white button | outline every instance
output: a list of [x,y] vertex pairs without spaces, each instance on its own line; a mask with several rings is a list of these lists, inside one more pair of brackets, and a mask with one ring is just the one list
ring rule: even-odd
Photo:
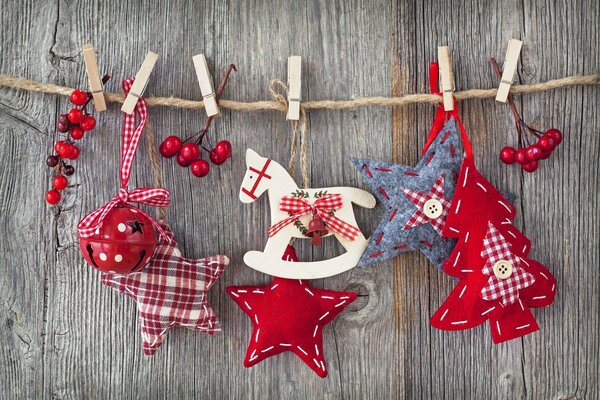
[[119,223],[117,227],[120,232],[125,232],[126,230],[126,225],[123,223]]
[[121,262],[123,259],[122,255],[120,254],[116,254],[114,258],[115,262]]
[[105,261],[107,260],[107,255],[104,253],[100,253],[99,256],[100,260]]
[[430,199],[425,202],[425,203],[423,207],[423,211],[426,216],[431,219],[435,219],[441,216],[443,211],[443,207],[440,201],[439,201],[435,199]]
[[499,260],[501,261],[496,262],[493,267],[494,274],[497,278],[501,279],[505,279],[509,278],[512,274],[513,270],[513,266],[509,261],[503,260]]

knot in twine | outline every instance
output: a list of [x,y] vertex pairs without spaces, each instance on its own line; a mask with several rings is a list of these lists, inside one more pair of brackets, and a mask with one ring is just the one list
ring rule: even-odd
[[[299,129],[300,131],[300,163],[302,184],[304,188],[310,187],[310,180],[308,174],[307,137],[307,114],[304,106],[300,102],[300,117],[298,121],[294,120],[290,121],[292,132],[290,151],[290,159],[288,167],[290,173],[296,180],[296,159],[298,144],[297,135]],[[274,100],[279,104],[282,111],[288,110],[288,101],[286,96],[278,92],[278,89],[283,91],[286,95],[289,91],[289,86],[280,80],[272,80],[269,85],[269,92]]]

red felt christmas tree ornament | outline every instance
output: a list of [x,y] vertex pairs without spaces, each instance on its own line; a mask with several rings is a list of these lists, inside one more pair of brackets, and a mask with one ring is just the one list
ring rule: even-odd
[[[149,262],[158,242],[156,232],[166,237],[162,227],[144,211],[130,204],[135,203],[161,207],[169,205],[169,191],[161,188],[139,188],[129,191],[128,183],[135,153],[147,119],[147,108],[145,100],[140,96],[133,114],[125,114],[122,137],[122,152],[120,176],[121,186],[118,192],[111,201],[84,217],[78,224],[80,247],[84,257],[89,264],[100,271],[124,274],[140,270]],[[134,82],[132,78],[123,82],[123,88],[126,96]],[[138,116],[140,122],[135,124]]]
[[515,209],[490,182],[485,179],[476,169],[471,145],[455,107],[454,116],[460,129],[465,152],[455,191],[442,234],[447,237],[457,239],[457,244],[443,267],[444,272],[459,279],[458,283],[442,305],[431,318],[431,323],[434,327],[445,330],[460,330],[475,327],[489,320],[494,344],[523,336],[540,329],[529,308],[547,306],[553,302],[556,292],[554,276],[542,265],[529,257],[530,240],[514,226]]

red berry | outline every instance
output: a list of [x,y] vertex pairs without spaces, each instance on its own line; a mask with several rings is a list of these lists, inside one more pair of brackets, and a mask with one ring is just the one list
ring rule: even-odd
[[62,172],[67,176],[71,176],[75,172],[75,168],[71,165],[64,165]]
[[545,134],[539,139],[538,143],[542,150],[546,152],[550,152],[555,148],[556,144],[554,140],[551,136]]
[[561,143],[562,139],[562,133],[558,130],[553,128],[551,129],[550,129],[544,134],[547,135],[554,139],[555,143],[556,146]]
[[538,167],[538,162],[536,161],[532,161],[524,165],[522,165],[522,169],[525,171],[530,173],[535,171]]
[[536,161],[540,159],[542,154],[542,149],[540,145],[535,144],[527,147],[527,155],[528,159],[532,161]]
[[96,124],[96,121],[94,117],[90,115],[86,115],[81,119],[80,126],[84,131],[89,131],[93,130]]
[[183,167],[188,167],[192,163],[197,160],[200,156],[200,148],[194,143],[185,143],[181,148],[178,153],[177,158],[177,163]]
[[503,163],[508,164],[513,164],[515,161],[516,150],[512,147],[505,147],[501,150],[500,155],[500,159]]
[[541,160],[546,159],[550,157],[551,153],[550,151],[542,151]]
[[59,160],[58,156],[54,155],[51,155],[47,157],[46,163],[47,165],[52,168],[58,165]]
[[75,109],[77,108],[70,110],[67,115],[70,122],[75,124],[80,122],[81,121],[83,116],[83,112],[79,109]]
[[61,199],[61,195],[59,191],[55,189],[52,189],[46,193],[46,200],[49,204],[53,205],[57,204],[60,200]]
[[80,154],[80,151],[78,147],[74,145],[71,145],[71,150],[68,157],[69,159],[74,160],[78,158]]
[[176,157],[176,160],[179,165],[183,167],[187,167],[191,164],[190,163],[186,157],[180,152],[179,152]]
[[196,161],[192,163],[190,167],[192,174],[198,177],[202,177],[206,176],[209,172],[210,170],[210,166],[208,162],[204,160],[201,159]]
[[68,184],[68,181],[66,177],[62,175],[59,175],[54,178],[53,183],[54,188],[58,190],[62,190],[66,188]]
[[70,125],[70,120],[69,122],[68,115],[66,114],[60,114],[57,122],[66,125]]
[[59,154],[62,158],[64,153],[65,155],[66,150],[66,146],[67,144],[66,142],[61,140],[55,143],[54,148],[55,152]]
[[70,100],[73,104],[78,106],[82,106],[87,102],[88,98],[88,97],[87,93],[77,89],[72,92],[70,96]]
[[65,142],[64,143],[61,148],[57,150],[59,154],[62,158],[70,158],[71,155],[73,151],[73,147],[74,147],[71,143]]
[[58,119],[56,124],[56,128],[58,131],[63,133],[68,132],[71,127],[71,123],[68,118],[67,114],[61,114]]
[[177,136],[173,135],[166,138],[161,144],[159,148],[160,153],[163,157],[170,158],[177,154],[181,148],[182,144],[181,139]]
[[220,165],[224,163],[226,160],[226,158],[222,158],[219,154],[217,154],[215,150],[213,150],[209,153],[209,157],[212,163],[216,165]]
[[84,134],[84,130],[79,126],[74,126],[73,128],[72,126],[70,133],[71,137],[75,140],[79,140],[83,138]]
[[64,133],[68,132],[71,126],[71,124],[64,124],[60,122],[59,121],[56,125],[56,128],[59,132]]
[[214,149],[214,150],[222,159],[226,159],[232,156],[231,142],[224,140],[219,142],[218,142]]
[[520,164],[521,165],[523,165],[527,164],[530,160],[528,159],[527,150],[524,148],[520,148],[522,149],[517,150],[515,157],[516,162]]

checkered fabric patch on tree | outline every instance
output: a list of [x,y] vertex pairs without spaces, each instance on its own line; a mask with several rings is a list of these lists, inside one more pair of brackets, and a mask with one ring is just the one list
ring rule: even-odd
[[488,230],[483,241],[483,248],[481,256],[487,260],[481,272],[490,278],[482,290],[481,295],[484,300],[492,300],[501,299],[503,306],[516,302],[519,297],[519,290],[528,287],[536,281],[533,275],[525,271],[522,259],[513,253],[509,243],[491,223],[488,223]]

